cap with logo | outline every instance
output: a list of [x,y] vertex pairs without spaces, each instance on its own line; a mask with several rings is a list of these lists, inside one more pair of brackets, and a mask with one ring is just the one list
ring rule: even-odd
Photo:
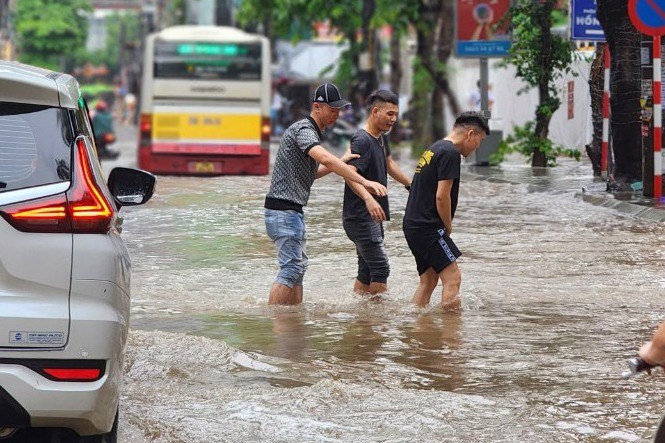
[[341,108],[346,106],[350,104],[350,102],[346,100],[342,99],[339,89],[335,85],[331,83],[326,83],[319,86],[316,90],[314,96],[313,102],[325,103],[334,108]]

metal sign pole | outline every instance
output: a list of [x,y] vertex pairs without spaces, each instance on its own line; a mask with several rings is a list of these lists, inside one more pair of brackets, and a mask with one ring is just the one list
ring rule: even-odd
[[488,58],[484,57],[479,59],[480,63],[480,82],[481,104],[481,112],[488,121],[491,117],[491,113],[489,109],[489,75]]
[[610,56],[609,45],[605,43],[603,52],[604,64],[604,85],[602,107],[602,114],[603,118],[602,125],[601,162],[601,177],[603,180],[607,180],[608,174],[609,139],[610,102]]
[[660,200],[662,193],[662,158],[661,154],[662,140],[662,119],[661,74],[661,35],[653,35],[653,112],[654,118],[653,141],[654,165],[653,194],[656,201]]

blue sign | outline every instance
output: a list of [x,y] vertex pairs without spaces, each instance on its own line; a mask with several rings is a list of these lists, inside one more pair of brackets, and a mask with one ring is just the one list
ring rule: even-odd
[[571,40],[594,41],[605,41],[604,31],[600,23],[597,18],[596,12],[597,8],[596,4],[596,0],[572,0],[571,15]]
[[645,34],[653,36],[665,35],[665,0],[629,0],[629,14],[631,21],[639,31]]
[[495,57],[508,56],[511,45],[511,40],[499,40],[495,41],[457,41],[456,51],[457,57]]

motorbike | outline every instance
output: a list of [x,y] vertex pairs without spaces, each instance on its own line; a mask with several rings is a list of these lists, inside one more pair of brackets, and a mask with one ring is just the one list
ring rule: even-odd
[[95,143],[96,143],[98,158],[108,160],[114,160],[120,155],[119,151],[109,149],[109,145],[116,141],[116,137],[114,133],[109,132],[97,137],[96,138]]
[[348,147],[351,139],[357,130],[357,126],[343,119],[338,119],[333,126],[326,129],[323,133],[323,141],[328,143],[331,147],[335,148],[344,149]]

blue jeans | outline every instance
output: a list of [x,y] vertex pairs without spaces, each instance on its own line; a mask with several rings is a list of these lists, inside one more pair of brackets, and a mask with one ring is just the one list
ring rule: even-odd
[[384,233],[382,222],[374,221],[344,220],[343,225],[345,231],[349,239],[355,243],[358,259],[358,272],[357,279],[362,283],[368,285],[373,282],[378,283],[386,283],[390,272],[388,257],[385,250],[384,239]]
[[293,210],[281,210],[265,209],[265,221],[267,234],[275,244],[280,269],[274,283],[283,284],[291,288],[295,285],[302,285],[308,261],[306,253],[306,232],[303,214]]

